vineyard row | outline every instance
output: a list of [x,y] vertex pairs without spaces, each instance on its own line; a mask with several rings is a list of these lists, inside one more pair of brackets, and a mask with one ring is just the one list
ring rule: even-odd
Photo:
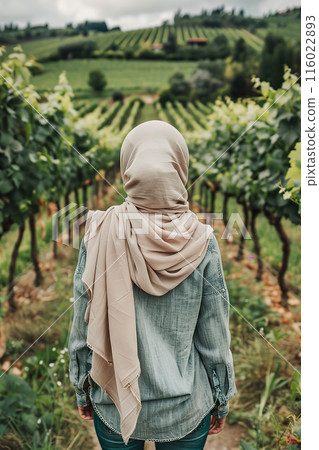
[[[111,184],[118,170],[121,144],[127,133],[136,125],[143,102],[140,98],[133,97],[123,104],[115,102],[109,107],[104,103],[92,106],[80,105],[77,111],[72,102],[73,92],[63,72],[60,77],[58,85],[45,99],[41,98],[29,82],[30,75],[25,54],[17,50],[16,54],[12,53],[0,70],[7,81],[0,81],[0,93],[4,106],[0,111],[0,145],[1,149],[0,156],[0,236],[7,232],[15,223],[19,226],[19,237],[13,250],[8,285],[9,302],[13,305],[13,283],[16,259],[27,219],[31,230],[32,257],[36,275],[36,284],[42,282],[36,247],[35,217],[44,203],[51,202],[61,209],[61,198],[67,207],[72,192],[78,200],[78,190],[82,189],[84,207],[87,203],[87,186],[95,183],[97,192],[101,183]],[[214,212],[216,192],[221,192],[224,198],[223,214],[226,230],[228,225],[228,201],[231,196],[243,207],[245,227],[251,231],[258,260],[257,279],[261,279],[262,269],[260,246],[256,229],[256,219],[259,214],[264,214],[275,228],[282,242],[283,250],[283,260],[278,276],[284,302],[286,306],[288,289],[284,279],[289,259],[289,238],[283,228],[282,219],[286,218],[296,224],[300,224],[300,187],[294,178],[287,183],[286,176],[292,161],[291,153],[300,139],[300,87],[295,76],[287,68],[281,89],[273,90],[267,82],[253,81],[261,94],[258,103],[252,99],[240,99],[235,102],[228,98],[205,104],[198,101],[194,103],[168,102],[163,106],[157,101],[155,105],[159,119],[174,124],[186,138],[190,153],[189,184],[189,198],[191,202],[195,185],[200,185],[200,204],[208,211]],[[294,201],[280,194],[278,184],[280,180],[294,195]],[[245,237],[242,233],[238,258],[242,258]],[[57,250],[54,240],[54,255]]]

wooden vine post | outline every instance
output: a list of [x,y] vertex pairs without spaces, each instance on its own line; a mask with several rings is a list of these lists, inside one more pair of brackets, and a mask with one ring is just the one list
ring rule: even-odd
[[56,203],[57,207],[57,211],[55,220],[53,224],[53,233],[52,233],[54,238],[53,241],[53,255],[54,259],[57,259],[57,243],[59,232],[59,217],[60,205],[59,201],[57,202]]
[[244,216],[244,224],[245,228],[242,231],[242,233],[240,237],[240,240],[238,252],[236,259],[237,261],[241,261],[243,259],[243,255],[245,243],[245,240],[249,226],[249,209],[247,203],[243,201],[238,201],[238,203],[242,204],[243,208]]
[[223,199],[223,211],[222,209],[223,217],[223,221],[225,228],[227,228],[228,220],[228,206],[229,194],[225,193]]
[[83,200],[83,205],[87,207],[88,204],[87,199],[87,186],[85,183],[82,188]]
[[188,197],[190,204],[192,201],[195,188],[196,180],[198,178],[192,178],[190,181],[189,193]]
[[203,204],[203,198],[205,186],[205,182],[200,182],[199,195],[199,205],[202,206]]
[[213,214],[215,211],[216,194],[216,192],[212,190],[211,189],[211,194],[210,209]]
[[[212,215],[215,211],[216,188],[215,184],[212,181],[207,181],[206,184],[205,206],[205,211],[209,210]],[[211,227],[214,224],[213,217],[211,217],[210,221]],[[209,199],[209,193],[210,195],[210,202]],[[208,201],[209,203],[209,209],[208,206]]]
[[276,215],[272,212],[266,211],[265,214],[269,220],[270,224],[274,225],[278,235],[282,243],[282,262],[278,274],[278,283],[280,287],[282,293],[281,298],[281,305],[288,309],[288,288],[285,279],[285,274],[288,268],[289,257],[290,253],[290,240],[285,231],[282,224],[281,220],[282,218]]
[[75,201],[78,207],[80,204],[79,195],[79,191],[78,188],[75,188],[74,191],[75,197]]
[[21,244],[25,229],[25,222],[22,222],[19,227],[19,231],[17,240],[15,244],[11,255],[11,259],[9,269],[8,285],[7,292],[7,300],[11,311],[15,311],[17,307],[15,300],[14,293],[14,282],[16,266],[19,248]]
[[31,237],[31,258],[33,263],[34,269],[36,275],[35,282],[35,286],[39,286],[40,285],[42,280],[42,276],[39,264],[38,255],[37,245],[36,230],[36,226],[35,217],[33,213],[30,213],[29,218],[29,225]]
[[96,203],[95,208],[97,208],[99,204],[99,202],[102,196],[101,193],[101,179],[100,175],[98,175],[95,180],[94,185],[95,199]]
[[208,196],[209,188],[207,184],[207,182],[205,183],[204,198],[204,204],[205,212],[209,211],[208,210]]
[[259,211],[258,209],[252,208],[251,211],[251,221],[250,221],[252,237],[254,242],[254,249],[257,256],[258,269],[257,272],[256,277],[256,281],[261,281],[262,279],[263,266],[263,262],[261,257],[259,240],[256,228],[256,219],[258,215]]
[[[67,231],[68,235],[68,245],[70,245],[72,241],[71,225],[69,220],[68,222],[68,227]],[[64,206],[66,209],[70,202],[70,197],[69,192],[67,192],[64,197]],[[67,209],[66,210],[67,212]]]
[[93,182],[91,186],[90,196],[91,198],[91,207],[92,209],[96,209],[96,204],[95,187],[95,183]]
[[216,212],[215,211],[216,193],[218,189],[218,182],[216,181],[213,182],[209,181],[207,183],[208,188],[209,186],[211,196],[210,199],[210,212],[212,213]]

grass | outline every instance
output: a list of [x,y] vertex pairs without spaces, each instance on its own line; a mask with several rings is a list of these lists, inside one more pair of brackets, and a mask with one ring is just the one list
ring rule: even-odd
[[[262,287],[254,282],[254,273],[237,262],[226,259],[227,244],[219,239],[222,254],[223,267],[231,303],[237,309],[231,308],[230,324],[232,339],[231,347],[233,354],[238,393],[230,402],[229,424],[236,423],[245,428],[245,442],[258,443],[256,448],[273,449],[276,438],[285,434],[289,414],[298,414],[298,405],[291,402],[290,389],[294,370],[255,332],[254,327],[262,333],[295,367],[299,368],[300,362],[298,358],[299,344],[294,330],[281,322],[280,314],[270,311],[262,298]],[[47,414],[53,413],[54,420],[50,433],[52,446],[42,445],[44,449],[55,448],[59,450],[63,448],[76,449],[84,445],[88,449],[92,448],[88,435],[87,423],[79,419],[76,406],[74,391],[68,380],[68,362],[67,353],[62,356],[61,352],[67,345],[73,310],[69,299],[73,296],[72,275],[76,265],[78,252],[71,248],[59,246],[59,256],[57,260],[46,259],[51,265],[45,273],[43,285],[35,290],[47,290],[52,284],[54,296],[50,301],[45,301],[40,298],[28,304],[23,304],[14,315],[5,317],[4,327],[7,343],[6,359],[13,361],[45,330],[59,317],[52,327],[45,334],[24,356],[22,364],[22,375],[33,388],[37,395],[37,402],[44,407]],[[27,272],[19,284],[19,289],[26,289],[32,282]],[[50,368],[49,364],[52,347],[56,347],[58,355],[54,360],[54,370]],[[266,390],[266,382],[270,375],[274,378],[277,384],[270,390]],[[63,384],[59,387],[54,385],[49,389],[53,376]],[[298,306],[291,309],[294,315],[299,315]],[[241,280],[233,276],[241,272]],[[274,390],[281,383],[285,383],[280,389]],[[23,436],[18,435],[23,447]],[[48,242],[46,250],[50,252],[50,246]],[[221,204],[219,197],[216,210]],[[238,311],[249,321],[244,320]]]
[[[12,251],[18,235],[18,226],[14,225],[1,241],[0,266],[0,289],[4,289],[7,284],[9,265]],[[16,274],[19,274],[28,267],[32,265],[30,245],[30,232],[27,221],[24,234],[19,251],[19,256],[17,260],[16,270]],[[52,228],[51,220],[44,220],[44,227],[45,234],[43,238],[41,235],[41,228],[38,226],[36,227],[38,248],[41,254],[43,249],[47,249],[48,242],[51,242]]]
[[[270,225],[268,219],[262,214],[260,214],[257,219],[256,227],[261,249],[261,256],[266,261],[276,270],[278,270],[282,259],[282,253],[281,249],[282,245],[274,226]],[[292,284],[300,289],[301,283],[301,227],[293,224],[288,219],[283,219],[283,226],[291,241],[291,251],[286,279]],[[240,211],[242,219],[244,216],[241,208],[232,197],[229,201],[229,213]],[[252,239],[246,239],[246,246],[253,254],[254,248]],[[220,194],[216,204],[218,208],[218,211],[222,211],[222,197]]]
[[288,27],[281,26],[275,23],[271,23],[268,28],[262,28],[257,30],[257,35],[261,37],[261,38],[265,38],[267,34],[272,33],[281,36],[289,42],[292,41],[300,41],[301,37],[300,32],[301,34],[301,25],[299,24],[295,24]]
[[[14,224],[11,228],[4,236],[1,241],[0,264],[0,299],[1,295],[5,296],[5,291],[7,286],[10,260],[12,251],[18,235],[18,225]],[[52,233],[52,216],[49,217],[46,210],[42,209],[36,217],[37,222],[36,226],[37,240],[37,245],[39,253],[39,260],[40,260],[49,247],[53,248]],[[25,230],[19,250],[16,266],[16,278],[23,272],[32,266],[30,239],[30,232],[27,219],[25,225]],[[70,202],[75,202],[74,194],[70,194]],[[90,198],[91,187],[88,187],[88,198]],[[82,194],[79,190],[80,203],[82,198]]]
[[140,109],[135,125],[136,126],[139,124],[144,122],[145,121],[158,119],[157,114],[155,108],[151,105],[146,104]]
[[283,16],[272,16],[267,18],[268,26],[267,28],[260,28],[256,30],[256,34],[262,38],[265,38],[266,35],[271,32],[274,34],[284,37],[288,41],[300,41],[301,25],[301,21],[298,12],[294,12],[289,15]]
[[[113,31],[106,34],[102,33],[92,33],[85,37],[81,35],[73,36],[65,37],[67,36],[48,37],[31,40],[20,44],[26,54],[35,58],[38,59],[49,57],[51,54],[57,51],[58,47],[66,44],[88,40],[92,40],[96,41],[98,45],[103,49],[105,44],[106,45],[110,43],[122,32],[117,31]],[[10,53],[13,51],[13,46],[9,45],[11,46],[7,46],[7,52]]]
[[[229,246],[225,241],[218,239],[222,255],[223,267],[231,304],[230,326],[232,339],[231,348],[233,353],[238,395],[231,399],[229,421],[245,428],[245,441],[268,450],[275,448],[274,442],[286,438],[290,417],[298,417],[300,404],[291,400],[290,388],[294,375],[292,368],[275,350],[276,348],[298,371],[300,364],[299,357],[300,345],[296,328],[292,328],[281,312],[270,310],[263,297],[263,284],[254,282],[255,272],[238,262],[228,258]],[[73,449],[83,447],[90,449],[92,444],[88,437],[87,423],[79,419],[76,406],[74,391],[68,380],[68,358],[64,351],[67,345],[73,314],[70,298],[73,294],[73,275],[77,260],[78,252],[70,247],[58,246],[58,259],[53,261],[51,255],[51,220],[43,213],[44,228],[47,232],[44,238],[38,235],[44,279],[41,287],[33,288],[33,270],[25,270],[17,284],[17,296],[27,297],[20,304],[16,313],[5,316],[3,320],[4,331],[7,341],[5,360],[12,362],[46,330],[44,334],[24,356],[21,366],[22,376],[35,391],[38,406],[36,419],[43,409],[51,418],[50,445],[44,444],[42,448]],[[257,222],[263,257],[276,267],[281,258],[280,247],[275,231],[261,215]],[[286,229],[293,241],[289,269],[287,277],[292,279],[300,274],[300,228],[286,222]],[[9,256],[17,231],[13,230],[7,234],[2,253],[3,260],[0,270],[6,270]],[[29,235],[25,234],[22,257],[17,266],[21,273],[29,260]],[[155,117],[155,111],[152,105],[145,105],[137,118],[138,123]],[[297,327],[300,305],[289,308],[289,317]],[[107,201],[123,203],[120,197],[115,191],[111,190]],[[236,212],[240,209],[233,198],[229,201],[229,213]],[[18,443],[15,448],[26,448],[23,435],[17,434]],[[216,200],[216,212],[222,211],[222,195],[218,194]],[[53,346],[57,349],[57,358],[51,359]],[[268,346],[258,332],[264,336],[273,347]],[[122,184],[116,186],[119,192],[124,194]],[[39,431],[43,432],[41,423],[37,422]],[[248,249],[253,244],[247,241]],[[194,194],[198,196],[198,186]],[[54,368],[49,367],[54,362]],[[273,381],[270,387],[269,380]]]
[[[29,433],[24,434],[18,426],[18,414],[10,416],[11,429],[16,429],[13,440],[10,432],[0,436],[0,446],[4,448],[37,448],[61,450],[67,448],[71,450],[84,447],[88,449],[95,448],[91,440],[87,423],[80,419],[77,411],[74,387],[69,383],[67,343],[73,317],[73,308],[70,299],[73,295],[73,274],[77,259],[78,252],[71,248],[59,247],[59,258],[54,262],[50,257],[44,260],[50,265],[44,275],[44,279],[41,287],[35,289],[32,285],[32,274],[27,269],[19,284],[19,288],[24,292],[31,290],[30,303],[22,303],[15,314],[6,316],[4,323],[4,332],[7,342],[5,357],[6,361],[14,362],[28,347],[33,346],[23,356],[15,366],[21,370],[21,376],[35,392],[35,408],[31,412],[36,422],[36,431],[27,430],[34,433],[32,447]],[[36,296],[35,292],[39,293],[50,290],[50,286],[54,286],[53,296],[49,301]],[[42,440],[41,446],[36,445],[36,441]],[[47,243],[46,252],[50,252],[50,247]],[[6,442],[10,441],[12,446],[5,446]],[[8,415],[13,414],[8,411]]]
[[99,68],[104,72],[107,80],[107,89],[103,95],[107,95],[108,91],[113,90],[118,90],[134,92],[136,93],[142,90],[146,90],[155,91],[167,84],[170,76],[176,71],[182,71],[187,79],[197,67],[197,62],[188,62],[180,61],[176,62],[168,61],[125,60],[97,59],[76,59],[71,61],[62,61],[52,62],[44,64],[45,70],[43,74],[32,77],[31,83],[40,91],[46,90],[52,88],[57,84],[59,74],[65,70],[69,82],[77,94],[92,96],[92,92],[87,83],[89,73],[92,69]]
[[[292,391],[292,386],[295,381],[299,382],[300,360],[298,355],[300,351],[300,344],[297,333],[286,323],[284,315],[268,308],[262,297],[262,285],[257,285],[251,272],[246,272],[240,263],[228,260],[223,255],[223,266],[231,303],[230,314],[231,346],[233,357],[238,394],[230,402],[230,414],[227,421],[231,424],[236,423],[247,427],[243,440],[246,444],[248,442],[254,446],[241,447],[253,450],[260,449],[288,448],[286,440],[289,429],[294,434],[300,425],[300,397],[293,398]],[[300,306],[291,308],[294,325],[297,325]],[[227,244],[220,240],[222,254],[227,253]],[[237,270],[242,274],[241,278],[237,280]],[[271,345],[267,345],[266,339]]]

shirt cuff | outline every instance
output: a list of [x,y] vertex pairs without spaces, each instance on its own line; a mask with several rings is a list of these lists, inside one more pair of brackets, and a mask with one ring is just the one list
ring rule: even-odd
[[85,391],[76,391],[76,399],[77,405],[83,407],[88,406],[91,404],[89,396]]
[[227,403],[221,405],[220,406],[219,401],[217,401],[216,405],[212,410],[211,412],[214,417],[219,418],[223,418],[227,416],[229,412],[229,404],[228,400]]

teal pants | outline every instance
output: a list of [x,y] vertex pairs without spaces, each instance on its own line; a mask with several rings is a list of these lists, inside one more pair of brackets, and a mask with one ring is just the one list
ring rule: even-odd
[[[198,450],[203,450],[206,442],[210,424],[211,414],[210,412],[193,431],[181,439],[167,442],[156,442],[155,445],[157,450],[170,450],[168,449],[183,450],[189,449]],[[94,410],[94,424],[96,433],[102,450],[117,450],[115,449],[144,450],[144,440],[130,439],[129,440],[126,446],[123,440],[122,436],[114,432],[104,424]]]

